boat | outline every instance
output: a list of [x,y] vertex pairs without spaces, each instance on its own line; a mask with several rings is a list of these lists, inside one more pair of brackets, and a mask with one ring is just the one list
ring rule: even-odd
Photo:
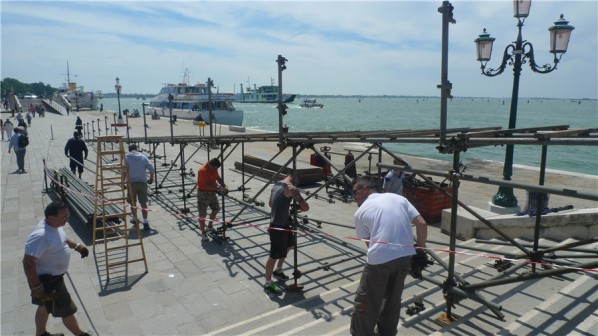
[[77,82],[71,82],[69,64],[67,60],[67,82],[63,83],[63,87],[58,90],[55,94],[60,96],[58,102],[63,104],[71,110],[80,111],[78,110],[84,109],[97,110],[98,106],[98,100],[102,98],[102,94],[101,91],[85,91],[83,86],[77,86]]
[[150,111],[152,115],[168,117],[170,116],[169,94],[173,96],[172,105],[172,115],[182,119],[197,120],[201,118],[207,122],[210,122],[209,105],[211,99],[212,122],[215,123],[228,125],[241,126],[243,121],[244,112],[233,107],[234,94],[228,93],[208,93],[209,89],[207,85],[203,83],[191,85],[188,82],[188,71],[185,71],[182,83],[174,84],[167,84],[160,90],[159,94],[150,100]]
[[[273,84],[275,80],[271,79],[271,85],[257,87],[253,83],[253,90],[251,87],[247,87],[245,93],[243,89],[243,84],[240,84],[241,93],[235,96],[236,97],[235,101],[245,103],[278,103],[279,86]],[[295,94],[282,94],[283,103],[289,103],[293,102],[297,95]]]
[[317,103],[316,99],[304,99],[304,100],[300,105],[301,107],[308,108],[323,108],[324,105],[320,103]]

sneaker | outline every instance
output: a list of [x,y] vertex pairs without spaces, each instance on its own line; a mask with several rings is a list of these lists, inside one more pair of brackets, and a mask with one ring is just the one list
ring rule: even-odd
[[208,227],[208,230],[213,233],[216,233],[216,229],[213,227]]
[[285,281],[289,280],[289,277],[285,275],[283,271],[281,271],[275,270],[272,275],[275,278],[280,281]]
[[264,286],[264,290],[276,295],[282,295],[282,290],[273,282],[271,282],[270,285],[266,286]]
[[47,331],[46,331],[39,336],[64,336],[64,334],[62,333],[55,333],[57,334],[50,333]]
[[209,239],[207,233],[203,233],[202,236],[202,240],[205,241],[209,241]]
[[144,223],[143,225],[143,229],[147,231],[151,230],[150,229],[149,223]]

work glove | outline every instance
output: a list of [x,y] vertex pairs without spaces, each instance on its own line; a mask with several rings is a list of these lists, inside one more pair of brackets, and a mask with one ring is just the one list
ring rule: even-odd
[[220,195],[225,196],[228,194],[228,189],[226,188],[220,188],[218,191]]
[[81,254],[81,258],[84,258],[88,256],[89,255],[89,251],[88,251],[87,247],[81,244],[77,244],[75,248],[75,251],[79,252]]
[[31,297],[40,301],[43,303],[54,300],[54,296],[52,293],[46,292],[43,286],[44,285],[40,283],[39,285],[32,287],[31,288]]
[[433,265],[433,261],[429,260],[425,249],[416,248],[416,254],[411,256],[411,264],[410,275],[417,279],[422,279],[422,273],[423,269],[430,265]]

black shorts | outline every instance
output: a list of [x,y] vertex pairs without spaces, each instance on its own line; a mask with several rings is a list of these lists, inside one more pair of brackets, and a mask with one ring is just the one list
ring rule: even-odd
[[55,317],[67,317],[77,313],[77,308],[71,298],[69,293],[66,288],[64,281],[63,275],[56,276],[48,275],[39,275],[39,278],[43,285],[46,292],[53,292],[55,296],[54,300],[43,303],[36,299],[32,299],[32,303],[38,305],[45,305],[47,311]]
[[288,251],[288,249],[294,247],[295,243],[295,238],[293,233],[289,227],[284,230],[268,229],[271,244],[270,247],[270,252],[269,256],[274,259],[286,258]]
[[78,157],[75,162],[75,160],[71,159],[70,162],[70,168],[72,172],[75,172],[76,169],[80,173],[84,172],[83,171],[83,164],[80,164],[76,161],[78,161],[82,163],[83,161],[83,159],[79,160]]

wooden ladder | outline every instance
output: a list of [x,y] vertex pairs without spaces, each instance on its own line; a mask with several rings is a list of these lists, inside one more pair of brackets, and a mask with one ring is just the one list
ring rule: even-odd
[[[136,211],[131,211],[127,199],[126,183],[123,176],[125,153],[123,136],[109,135],[96,137],[97,145],[97,155],[94,210],[93,225],[93,251],[97,258],[102,252],[96,252],[96,245],[103,246],[104,250],[103,254],[105,258],[106,278],[110,280],[110,269],[118,267],[127,268],[129,263],[133,263],[143,261],[146,274],[148,269],[143,243],[143,237],[139,225],[130,224],[130,218],[136,215]],[[128,238],[131,234],[136,235],[137,239],[132,241]],[[138,223],[137,218],[134,223]]]

